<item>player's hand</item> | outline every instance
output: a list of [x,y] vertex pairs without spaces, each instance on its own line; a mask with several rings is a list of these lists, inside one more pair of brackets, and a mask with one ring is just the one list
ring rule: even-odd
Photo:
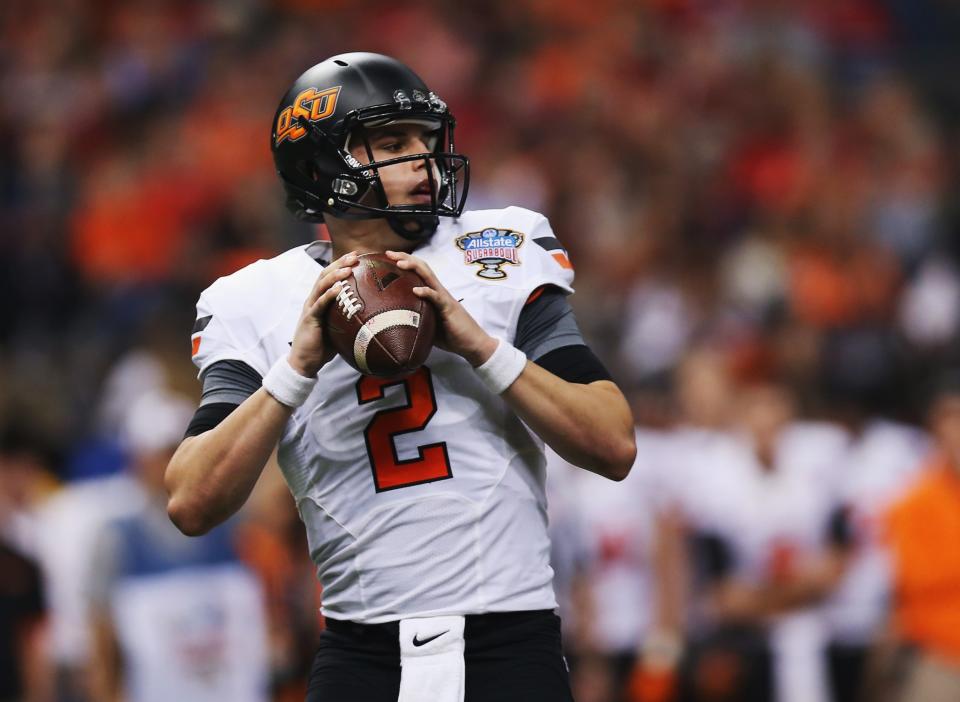
[[386,251],[386,255],[397,263],[399,268],[416,272],[427,285],[413,288],[414,294],[434,304],[439,320],[436,343],[439,348],[458,354],[466,360],[474,367],[481,365],[491,356],[497,345],[497,340],[486,332],[440,282],[427,263],[421,259],[404,252]]
[[294,370],[307,377],[313,377],[335,355],[335,351],[325,342],[323,320],[326,309],[335,299],[340,289],[340,283],[351,275],[352,270],[359,262],[356,252],[350,252],[333,262],[322,271],[305,301],[290,350],[289,361]]

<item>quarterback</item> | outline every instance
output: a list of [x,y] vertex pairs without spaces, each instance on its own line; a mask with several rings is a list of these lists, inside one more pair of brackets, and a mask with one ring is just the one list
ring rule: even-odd
[[[169,517],[186,534],[202,534],[241,508],[274,449],[306,530],[322,587],[326,624],[309,683],[308,700],[332,702],[572,700],[561,651],[546,524],[544,442],[571,463],[617,481],[627,476],[635,456],[633,421],[625,398],[580,335],[567,299],[574,271],[544,216],[521,208],[464,212],[469,176],[468,160],[454,150],[454,119],[445,104],[410,69],[392,58],[366,52],[334,56],[304,72],[284,95],[272,126],[271,147],[289,207],[299,218],[326,223],[331,240],[302,246],[219,279],[200,296],[192,352],[204,387],[201,404],[166,472]],[[332,351],[324,335],[323,317],[363,252],[385,252],[400,268],[415,271],[425,283],[413,292],[433,305],[439,322],[435,346],[424,366],[406,377],[382,378],[360,374]]]

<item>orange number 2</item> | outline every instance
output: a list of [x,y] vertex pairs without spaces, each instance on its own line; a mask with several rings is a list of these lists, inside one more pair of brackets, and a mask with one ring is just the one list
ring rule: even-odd
[[380,378],[362,375],[357,384],[358,401],[361,405],[383,399],[385,388],[403,384],[407,400],[405,405],[378,411],[371,419],[364,432],[368,454],[377,492],[451,478],[452,473],[445,441],[418,447],[418,457],[399,460],[394,442],[396,436],[423,430],[437,411],[436,401],[430,370],[425,365],[411,375],[401,378]]

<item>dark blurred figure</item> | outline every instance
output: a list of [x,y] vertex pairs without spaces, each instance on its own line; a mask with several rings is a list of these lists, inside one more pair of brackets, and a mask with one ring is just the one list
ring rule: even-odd
[[21,700],[28,702],[51,699],[44,688],[42,638],[45,610],[40,572],[36,564],[12,548],[0,538],[0,700],[7,702]]
[[893,636],[902,648],[902,687],[890,698],[899,702],[951,702],[960,699],[960,545],[960,376],[954,376],[942,384],[931,406],[929,420],[936,442],[936,451],[929,461],[929,467],[891,511],[888,524],[894,571]]
[[50,674],[46,664],[45,650],[46,632],[46,604],[41,570],[33,558],[27,555],[20,533],[39,485],[46,483],[48,478],[41,456],[46,453],[46,448],[18,429],[9,426],[0,436],[0,702],[45,702],[53,699]]

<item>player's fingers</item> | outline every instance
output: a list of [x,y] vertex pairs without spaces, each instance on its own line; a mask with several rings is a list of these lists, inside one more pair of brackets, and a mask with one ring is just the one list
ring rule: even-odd
[[342,282],[337,280],[332,283],[330,287],[324,291],[319,296],[310,306],[309,310],[309,314],[318,320],[321,319],[325,311],[329,304],[334,301],[342,288]]
[[423,286],[417,286],[411,289],[415,295],[432,303],[436,307],[438,312],[442,314],[448,309],[451,297],[429,287]]
[[405,270],[410,270],[418,274],[429,286],[434,287],[434,283],[438,283],[435,276],[427,263],[421,259],[407,254],[404,257],[397,260],[397,266]]
[[336,283],[344,280],[352,274],[353,268],[356,264],[357,260],[355,256],[351,259],[349,255],[340,259],[335,263],[339,265],[333,264],[322,272],[315,283],[312,290],[305,303],[308,307],[313,305],[319,297],[332,287]]
[[351,251],[335,260],[322,269],[318,277],[317,284],[326,276],[332,275],[342,268],[351,268],[357,265],[359,261],[358,253],[355,251]]
[[405,270],[411,270],[418,274],[424,281],[427,285],[436,290],[445,291],[445,289],[430,267],[426,262],[419,258],[403,252],[386,251],[386,254],[391,258],[396,261],[398,267]]
[[322,269],[315,284],[315,287],[321,283],[325,276],[329,276],[344,268],[351,268],[357,265],[359,261],[357,252],[352,251],[335,260]]

